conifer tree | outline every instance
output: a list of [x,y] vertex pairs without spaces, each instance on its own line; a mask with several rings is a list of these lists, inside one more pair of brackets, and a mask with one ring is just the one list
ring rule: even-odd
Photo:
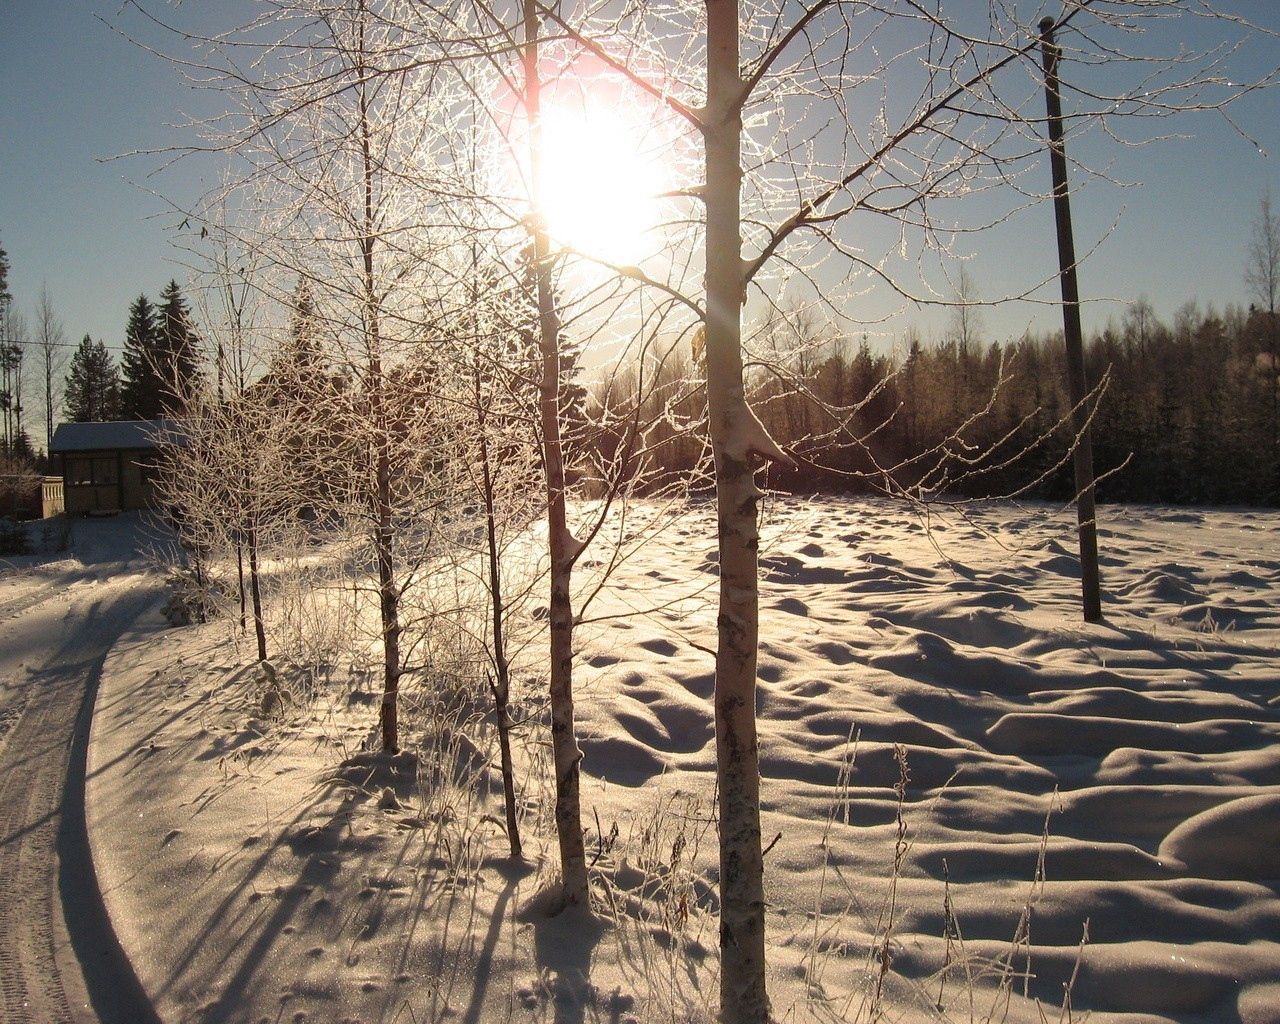
[[162,292],[155,319],[155,362],[163,414],[179,415],[198,385],[199,377],[198,337],[191,323],[190,310],[177,282],[172,279]]
[[36,465],[36,453],[29,435],[25,429],[19,429],[9,443],[7,454],[17,461],[21,465],[30,467]]
[[21,428],[20,414],[21,406],[21,378],[22,346],[15,341],[20,319],[12,315],[12,296],[8,289],[9,260],[6,251],[0,246],[0,416],[2,416],[3,432],[0,438],[5,451],[9,450]]
[[124,350],[121,361],[122,379],[120,417],[130,420],[154,419],[161,415],[161,396],[156,369],[157,326],[157,311],[146,295],[140,295],[131,305],[126,330]]
[[65,396],[67,417],[74,422],[103,421],[117,419],[120,413],[120,388],[118,371],[105,346],[101,341],[95,342],[86,334],[73,355],[66,381]]
[[321,369],[323,361],[320,338],[318,313],[312,289],[306,279],[300,279],[295,291],[288,335],[281,356],[281,362],[305,376]]
[[122,366],[123,373],[122,410],[124,418],[145,420],[180,414],[198,382],[198,337],[191,325],[190,311],[176,281],[171,280],[161,294],[158,307],[142,294],[130,307]]

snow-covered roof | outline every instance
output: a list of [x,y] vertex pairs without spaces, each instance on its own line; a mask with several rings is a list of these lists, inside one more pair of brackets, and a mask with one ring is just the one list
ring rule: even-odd
[[181,427],[176,421],[165,419],[155,420],[63,423],[56,428],[50,447],[50,454],[100,450],[142,450],[153,449],[163,442],[177,440],[181,435]]

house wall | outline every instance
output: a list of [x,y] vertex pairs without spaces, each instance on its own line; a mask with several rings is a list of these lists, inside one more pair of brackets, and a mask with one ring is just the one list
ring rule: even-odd
[[148,469],[150,453],[142,450],[98,450],[62,454],[65,508],[68,514],[146,509],[150,507],[152,492]]

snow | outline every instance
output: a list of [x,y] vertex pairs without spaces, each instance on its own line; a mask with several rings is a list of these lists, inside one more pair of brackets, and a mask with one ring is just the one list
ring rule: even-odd
[[[162,536],[137,517],[122,517],[114,522],[90,521],[48,531],[53,540],[70,533],[68,551],[0,561],[0,819],[0,894],[0,988],[0,1016],[7,1021],[85,1021],[93,1019],[146,1022],[145,1001],[140,1008],[127,963],[120,957],[98,893],[83,820],[84,756],[88,720],[81,712],[91,706],[102,660],[120,637],[159,596],[159,586],[147,571],[145,551]],[[43,539],[45,530],[32,529],[32,535]]]
[[[835,499],[768,501],[761,547],[760,753],[765,856],[771,995],[777,1017],[791,1021],[868,1019],[878,1008],[901,1020],[962,1020],[1040,1020],[1037,999],[1057,1007],[1072,976],[1071,1013],[1118,1024],[1220,1020],[1256,1024],[1280,1021],[1280,608],[1280,513],[1104,507],[1100,513],[1105,622],[1081,623],[1071,513],[1043,506],[977,505],[923,522],[899,505]],[[460,719],[418,714],[423,773],[416,785],[359,754],[376,721],[376,699],[356,665],[333,663],[314,681],[281,664],[278,678],[297,696],[264,713],[261,675],[222,623],[171,631],[148,619],[116,645],[105,666],[89,760],[89,823],[100,881],[120,936],[165,1021],[694,1021],[714,1019],[717,946],[711,694],[715,640],[714,511],[701,505],[653,536],[615,575],[581,629],[575,681],[589,857],[595,858],[597,917],[546,917],[537,898],[554,875],[549,757],[540,734],[527,728],[518,755],[528,867],[508,863],[483,693]],[[51,563],[0,580],[0,602],[19,579],[35,587],[62,571]],[[886,941],[891,963],[881,985],[878,953]],[[898,745],[910,774],[900,801]]]

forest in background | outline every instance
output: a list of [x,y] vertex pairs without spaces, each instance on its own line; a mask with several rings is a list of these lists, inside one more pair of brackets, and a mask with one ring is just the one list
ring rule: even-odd
[[[913,327],[888,350],[834,332],[805,310],[772,313],[755,333],[754,390],[762,422],[797,463],[770,465],[767,483],[783,491],[1070,499],[1073,495],[1066,359],[1061,332],[987,343],[969,275],[963,268],[950,324],[939,341],[925,342]],[[1269,197],[1264,197],[1247,255],[1246,284],[1264,306],[1228,306],[1223,314],[1189,301],[1165,324],[1144,298],[1131,304],[1121,318],[1086,339],[1087,373],[1094,391],[1091,427],[1100,501],[1280,507],[1280,323],[1274,310],[1280,238]],[[0,293],[5,333],[2,383],[4,490],[16,490],[2,508],[38,514],[35,475],[50,468],[23,421],[23,410],[43,404],[47,442],[56,422],[149,418],[164,414],[162,395],[195,388],[201,361],[221,380],[227,368],[217,351],[202,359],[194,319],[176,282],[169,282],[157,306],[141,296],[130,307],[120,366],[103,343],[86,336],[72,352],[46,290],[37,303],[34,331],[14,311],[7,285],[9,256],[0,248]],[[697,484],[709,468],[699,358],[680,345],[648,367],[594,381],[571,349],[562,370],[568,403],[567,434],[612,457],[622,441],[617,429],[638,403],[650,424],[644,471],[663,483]],[[282,351],[298,346],[297,323],[318,315],[308,289],[283,301],[290,311]],[[349,387],[326,363],[324,338],[307,340],[333,395]],[[429,388],[430,366],[405,377]],[[638,381],[647,373],[650,383],[642,398]]]
[[[805,315],[777,317],[760,331],[756,346],[769,357],[756,373],[757,408],[772,436],[796,458],[796,466],[771,466],[767,483],[778,490],[829,493],[903,492],[983,498],[1014,496],[1066,501],[1072,497],[1065,352],[1060,333],[989,344],[980,338],[980,315],[960,306],[942,340],[927,344],[911,329],[890,353],[879,351],[865,338],[832,337]],[[1166,324],[1141,300],[1116,322],[1087,338],[1087,366],[1096,404],[1091,426],[1101,501],[1280,506],[1280,325],[1274,312],[1230,307],[1222,313],[1187,304]],[[697,479],[705,468],[704,398],[694,384],[701,370],[685,348],[667,354],[655,371],[661,379],[644,398],[646,417],[667,437],[651,441],[648,467],[660,480]],[[139,302],[131,306],[124,372],[117,370],[105,345],[84,341],[72,357],[65,391],[67,420],[126,419],[161,413],[122,400],[124,393],[147,392],[158,402],[160,389],[137,386],[153,374],[146,341],[170,317],[155,316],[156,326],[138,330]],[[573,360],[576,416],[620,422],[636,397],[627,394],[626,375],[612,377],[607,393]],[[24,433],[5,456],[45,469]],[[931,454],[949,448],[947,476],[937,475]],[[592,444],[609,446],[611,433],[591,431]],[[430,373],[409,376],[429,387]],[[334,394],[346,386],[334,379]]]
[[[768,484],[780,490],[831,493],[900,492],[985,498],[1016,496],[1065,501],[1073,496],[1066,358],[1061,333],[987,345],[978,338],[977,316],[962,307],[945,339],[930,345],[909,334],[895,353],[876,352],[866,340],[822,339],[820,326],[779,320],[765,330],[756,347],[771,356],[756,372],[756,403],[769,432],[796,460],[796,466],[770,466]],[[1277,446],[1277,342],[1280,330],[1275,313],[1230,307],[1222,314],[1187,305],[1167,325],[1140,301],[1117,323],[1087,339],[1086,358],[1095,407],[1091,427],[1101,501],[1185,504],[1280,505],[1280,459]],[[668,478],[692,473],[704,447],[676,427],[697,417],[698,397],[686,394],[671,411],[667,444],[658,445],[653,457]],[[689,357],[676,355],[662,366],[669,397],[689,375]],[[951,452],[939,471],[939,449]],[[626,406],[616,395],[600,401]]]

